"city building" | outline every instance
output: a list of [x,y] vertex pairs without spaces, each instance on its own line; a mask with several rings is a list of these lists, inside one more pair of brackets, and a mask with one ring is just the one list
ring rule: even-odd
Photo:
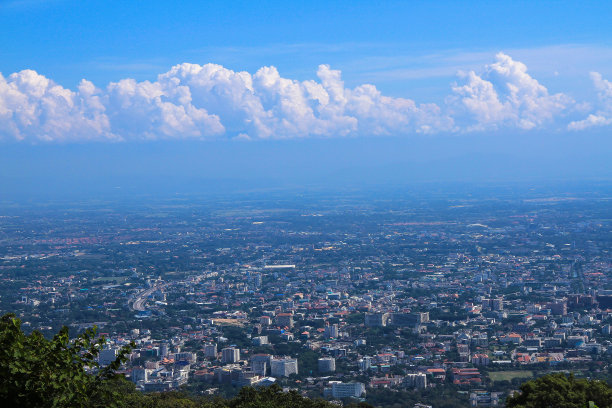
[[331,325],[326,325],[324,334],[326,338],[330,339],[333,338],[338,338],[339,330],[338,331],[338,326],[337,324],[333,324]]
[[236,348],[228,347],[223,349],[222,350],[222,361],[224,364],[235,363],[239,361],[240,359],[240,349]]
[[203,348],[205,357],[210,358],[216,358],[217,356],[217,345],[215,344],[206,344]]
[[427,388],[427,378],[426,374],[422,373],[410,373],[405,376],[404,380],[405,386],[418,389],[423,389]]
[[115,361],[118,355],[118,349],[116,348],[105,348],[100,351],[98,361],[99,359],[99,364],[104,366],[110,364]]
[[330,387],[324,390],[324,395],[333,397],[334,398],[359,398],[363,396],[366,392],[364,384],[357,382],[345,383],[338,381],[330,381]]
[[369,313],[365,314],[365,323],[366,327],[384,327],[388,324],[389,314],[387,313]]
[[272,377],[287,377],[293,374],[298,374],[298,364],[297,359],[289,358],[275,358],[270,361],[271,373]]
[[320,373],[327,373],[334,372],[336,368],[335,361],[336,360],[332,357],[324,357],[318,359],[318,369]]

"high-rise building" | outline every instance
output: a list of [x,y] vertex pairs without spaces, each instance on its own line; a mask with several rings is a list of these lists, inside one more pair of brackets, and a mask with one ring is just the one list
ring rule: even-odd
[[429,321],[429,312],[415,312],[413,313],[394,313],[390,316],[389,323],[395,326],[417,326],[421,324]]
[[222,384],[227,384],[232,383],[232,378],[237,379],[239,375],[239,367],[230,365],[229,366],[217,367],[213,370],[217,381]]
[[216,358],[217,356],[217,345],[215,344],[208,344],[204,346],[204,351],[205,357],[210,358]]
[[366,356],[359,360],[359,367],[360,371],[366,371],[370,369],[372,365],[372,358],[368,356]]
[[270,366],[271,356],[268,354],[255,354],[250,359],[251,363],[252,371],[261,376],[266,376],[268,372]]
[[389,314],[387,313],[367,313],[365,316],[365,325],[368,327],[382,327],[386,326],[389,318]]
[[162,343],[160,347],[160,357],[166,357],[169,353],[169,347],[167,343]]
[[174,360],[177,362],[181,361],[185,361],[191,363],[195,363],[197,359],[197,357],[196,353],[190,352],[180,352],[174,354]]
[[142,367],[134,367],[132,369],[130,378],[132,382],[136,383],[149,381],[148,380],[148,374],[147,369],[146,369]]
[[271,375],[274,377],[287,377],[292,374],[298,374],[298,364],[297,359],[289,358],[282,358],[280,359],[272,359],[270,363],[271,367]]
[[252,364],[252,371],[258,375],[262,376],[266,376],[267,375],[268,363],[265,361],[253,361]]
[[327,396],[331,396],[334,398],[358,398],[365,394],[365,384],[356,382],[350,383],[343,383],[339,381],[331,381],[330,383],[331,387],[324,390],[324,394]]
[[224,364],[235,363],[239,361],[240,359],[240,349],[231,347],[227,347],[227,348],[222,349],[222,361]]
[[334,372],[336,367],[335,366],[335,359],[331,357],[324,357],[318,359],[318,369],[320,373],[327,373]]
[[404,381],[406,385],[406,386],[415,388],[420,389],[425,389],[427,386],[427,379],[426,374],[422,373],[410,373],[405,376],[405,377]]
[[491,310],[496,311],[502,311],[503,309],[503,298],[494,298],[496,299],[491,299]]
[[326,325],[324,334],[326,338],[338,338],[339,332],[338,328],[338,324],[334,324],[330,325]]

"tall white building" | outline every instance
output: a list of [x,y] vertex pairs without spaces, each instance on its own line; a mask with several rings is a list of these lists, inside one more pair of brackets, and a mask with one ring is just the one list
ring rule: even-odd
[[358,361],[360,371],[366,371],[370,369],[372,365],[372,358],[367,356],[359,360],[359,363]]
[[283,358],[281,359],[272,359],[270,363],[271,369],[271,375],[274,377],[287,377],[292,374],[298,374],[298,364],[297,359],[289,358]]
[[365,327],[384,327],[387,325],[389,318],[389,313],[366,313],[365,318]]
[[332,396],[334,398],[358,398],[362,396],[366,392],[364,384],[356,382],[350,383],[343,383],[339,381],[331,381],[330,383],[331,387],[324,390],[324,395],[328,396]]
[[318,359],[318,369],[320,373],[325,373],[334,372],[336,368],[335,365],[335,359],[332,357],[324,357]]
[[131,378],[132,382],[136,383],[143,382],[147,382],[148,380],[148,373],[149,373],[146,368],[140,367],[134,367],[132,370],[131,374]]
[[326,338],[338,338],[339,333],[338,326],[337,324],[333,324],[325,327],[325,331],[324,334]]
[[411,373],[407,374],[404,380],[405,384],[409,387],[411,387],[419,389],[425,389],[427,386],[427,381],[426,374],[422,373]]
[[186,361],[190,363],[195,363],[197,359],[197,357],[196,353],[190,352],[182,352],[178,353],[174,353],[174,360],[178,362],[179,361]]
[[217,354],[217,345],[215,344],[208,344],[204,346],[204,351],[205,357],[210,358],[216,358]]
[[266,376],[270,366],[271,356],[267,354],[256,354],[252,355],[250,360],[251,362],[252,371],[261,376]]
[[166,357],[169,353],[169,347],[167,343],[162,343],[159,350],[160,356],[161,357]]
[[251,363],[252,367],[252,371],[256,374],[261,376],[265,376],[267,372],[267,368],[268,364],[266,361],[260,360],[256,360]]
[[225,364],[238,362],[240,359],[240,349],[236,348],[229,347],[227,348],[222,349],[222,362]]

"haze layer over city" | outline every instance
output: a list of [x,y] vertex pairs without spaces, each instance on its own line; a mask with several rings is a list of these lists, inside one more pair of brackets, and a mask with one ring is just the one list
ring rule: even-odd
[[[27,371],[8,343],[0,355],[0,400],[23,406],[95,406],[110,397],[120,406],[161,406],[242,407],[240,400],[293,397],[293,406],[411,407],[528,406],[530,384],[554,379],[600,390],[583,392],[579,403],[611,406],[612,360],[612,46],[611,5],[597,2],[276,2],[152,2],[8,0],[0,8],[0,78],[0,285],[1,339],[19,338],[74,353],[80,341],[100,341],[70,358],[87,359],[77,373],[95,385],[95,392],[36,394],[31,385],[44,370]],[[17,390],[24,372],[24,390]]]

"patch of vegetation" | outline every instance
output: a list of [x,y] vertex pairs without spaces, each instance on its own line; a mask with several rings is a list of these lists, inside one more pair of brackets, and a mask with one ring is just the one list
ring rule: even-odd
[[488,374],[489,378],[493,381],[511,381],[516,378],[533,378],[533,371],[497,371],[495,372],[489,372]]
[[508,398],[506,404],[508,408],[549,408],[553,407],[566,408],[582,408],[589,407],[608,408],[612,407],[612,389],[607,383],[598,380],[576,379],[572,374],[568,375],[560,373],[555,373],[544,376],[537,379],[526,382],[520,388],[520,393]]

